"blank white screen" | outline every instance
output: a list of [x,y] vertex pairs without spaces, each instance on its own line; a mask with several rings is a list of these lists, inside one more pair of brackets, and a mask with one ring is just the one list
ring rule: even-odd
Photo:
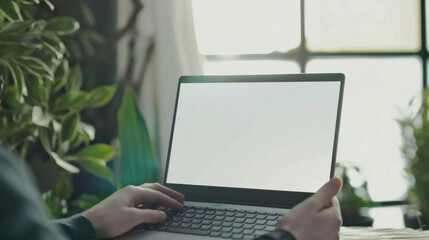
[[167,183],[242,188],[304,192],[315,192],[330,176],[340,86],[340,82],[272,82],[256,83],[246,82],[244,83],[185,83],[181,84],[170,156]]

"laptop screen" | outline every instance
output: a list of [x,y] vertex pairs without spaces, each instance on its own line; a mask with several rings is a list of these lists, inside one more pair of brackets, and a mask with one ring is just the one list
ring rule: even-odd
[[176,184],[251,189],[287,191],[312,193],[330,178],[334,149],[338,106],[340,101],[341,81],[286,81],[284,82],[219,82],[181,83],[177,102],[175,120],[172,134],[166,183]]

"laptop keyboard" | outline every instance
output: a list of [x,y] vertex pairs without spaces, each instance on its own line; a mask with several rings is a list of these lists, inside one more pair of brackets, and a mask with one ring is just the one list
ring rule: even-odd
[[190,206],[185,206],[182,211],[175,211],[161,207],[159,209],[165,212],[168,219],[164,222],[156,225],[142,224],[136,228],[141,229],[179,233],[217,237],[229,239],[252,239],[275,229],[278,222],[283,215],[278,213],[255,211],[220,208],[213,208]]

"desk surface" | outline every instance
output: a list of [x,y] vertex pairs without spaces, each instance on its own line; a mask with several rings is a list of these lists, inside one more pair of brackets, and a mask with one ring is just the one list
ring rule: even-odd
[[355,227],[341,227],[340,234],[340,240],[376,240],[401,239],[406,240],[404,239],[411,240],[415,239],[424,240],[422,239],[429,240],[429,231],[415,230],[407,228],[394,229],[392,228],[377,228]]

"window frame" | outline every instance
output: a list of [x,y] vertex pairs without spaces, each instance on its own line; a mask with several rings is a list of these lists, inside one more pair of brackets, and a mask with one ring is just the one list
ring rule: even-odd
[[[428,81],[427,76],[429,60],[429,53],[427,49],[426,28],[426,0],[420,0],[420,19],[421,47],[419,51],[403,51],[399,52],[389,51],[381,51],[373,52],[369,51],[331,52],[313,52],[306,48],[305,37],[305,0],[300,0],[300,24],[301,28],[300,41],[299,45],[291,51],[287,52],[278,52],[259,54],[237,54],[231,55],[201,54],[201,57],[204,62],[229,61],[267,60],[283,60],[292,61],[298,64],[301,73],[305,73],[308,62],[313,58],[328,57],[367,57],[371,58],[380,57],[388,57],[392,58],[399,57],[417,57],[421,59],[422,66],[422,85],[423,89],[427,89]],[[387,206],[407,204],[407,200],[391,201],[376,202],[381,206]]]

